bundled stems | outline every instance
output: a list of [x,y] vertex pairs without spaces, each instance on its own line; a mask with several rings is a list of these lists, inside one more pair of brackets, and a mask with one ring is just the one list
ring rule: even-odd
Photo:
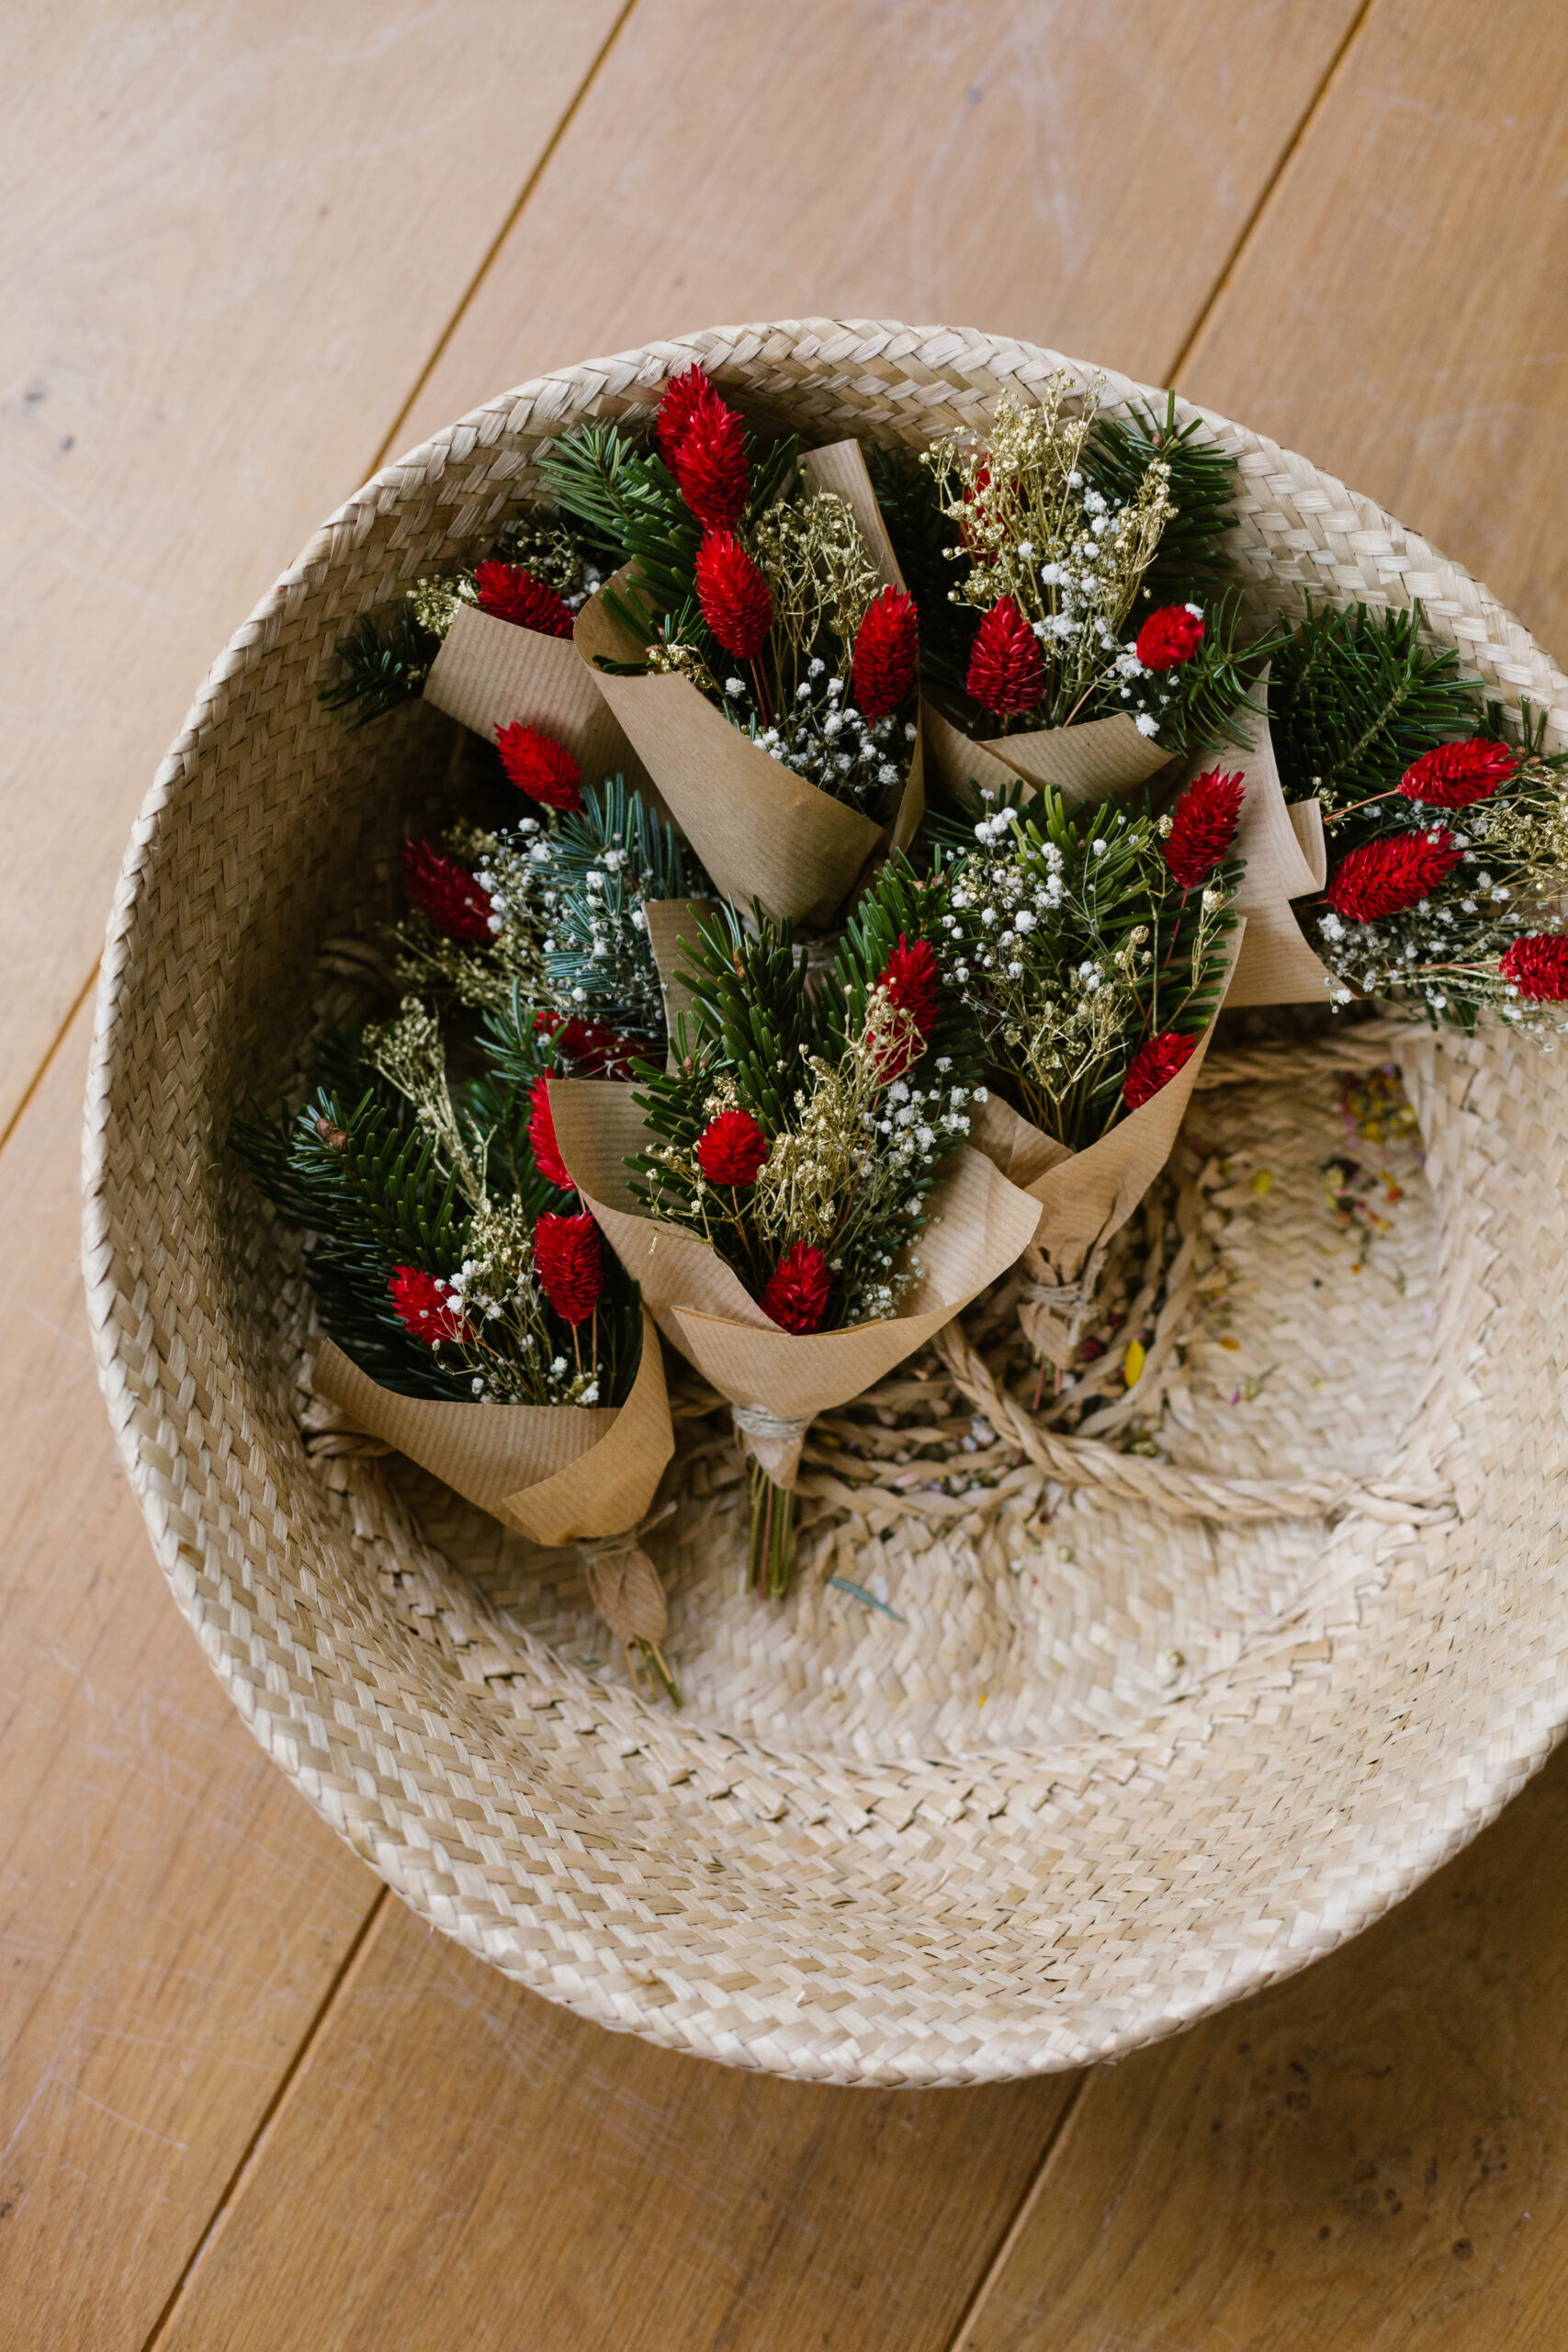
[[795,1541],[795,1490],[778,1487],[753,1455],[750,1460],[750,1519],[748,1572],[750,1590],[761,1597],[781,1600],[788,1591],[793,1569]]

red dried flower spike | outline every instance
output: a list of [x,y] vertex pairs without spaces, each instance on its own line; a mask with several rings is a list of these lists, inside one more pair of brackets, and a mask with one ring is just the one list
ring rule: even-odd
[[705,537],[695,558],[695,584],[704,619],[722,648],[740,660],[754,660],[766,643],[773,619],[772,597],[767,582],[753,560],[729,529],[715,529]]
[[1179,605],[1157,608],[1145,618],[1135,642],[1135,656],[1145,670],[1157,672],[1184,664],[1197,650],[1205,634],[1202,614],[1190,605]]
[[712,1183],[731,1188],[752,1185],[768,1155],[769,1144],[754,1117],[738,1107],[719,1112],[704,1131],[695,1147],[696,1161],[704,1176]]
[[440,851],[433,842],[424,839],[403,842],[402,858],[406,885],[415,905],[439,931],[465,944],[485,944],[491,940],[491,899],[467,865]]
[[654,434],[668,469],[674,473],[676,457],[694,414],[705,405],[723,405],[700,366],[696,365],[668,381],[655,419]]
[[706,529],[732,528],[745,505],[749,487],[743,422],[709,387],[711,398],[698,398],[675,454],[672,469],[688,509]]
[[570,1193],[576,1190],[574,1182],[560,1155],[548,1095],[548,1079],[541,1076],[535,1083],[530,1092],[531,1111],[528,1125],[529,1141],[536,1167],[546,1182],[559,1190]]
[[1190,784],[1179,797],[1172,814],[1171,831],[1160,844],[1168,867],[1184,892],[1205,883],[1230,850],[1239,819],[1245,790],[1245,777],[1241,772],[1226,775],[1216,767],[1201,775]]
[[581,809],[580,766],[561,743],[519,722],[497,729],[496,742],[508,780],[538,803],[564,813],[574,813]]
[[984,615],[976,633],[966,683],[968,693],[981,707],[1001,718],[1034,709],[1043,694],[1044,672],[1041,647],[1016,599],[1005,595]]
[[1167,1032],[1146,1041],[1139,1049],[1129,1067],[1122,1087],[1123,1099],[1129,1108],[1134,1111],[1152,1099],[1181,1071],[1197,1047],[1197,1037]]
[[535,1035],[547,1034],[554,1038],[558,1057],[570,1064],[576,1072],[585,1077],[629,1078],[633,1063],[644,1049],[639,1044],[597,1023],[547,1009],[535,1013]]
[[446,1284],[411,1266],[396,1267],[388,1284],[395,1310],[403,1326],[413,1337],[434,1347],[445,1342],[468,1340],[474,1334],[461,1309],[449,1303]]
[[1529,935],[1514,941],[1500,959],[1499,970],[1503,978],[1517,988],[1523,998],[1537,1002],[1560,1002],[1568,1001],[1568,937],[1554,935]]
[[929,942],[918,938],[911,945],[902,933],[875,985],[886,989],[893,1003],[907,1012],[913,1019],[917,1038],[890,1039],[875,1059],[879,1082],[886,1084],[905,1074],[922,1050],[922,1043],[932,1032],[937,1018],[940,973],[936,954]]
[[558,639],[572,636],[573,615],[557,593],[521,566],[489,560],[476,567],[475,580],[480,611],[502,620]]
[[760,1302],[763,1311],[783,1329],[799,1335],[818,1331],[828,1308],[830,1279],[824,1254],[818,1246],[802,1242],[793,1245],[781,1259],[768,1281]]
[[534,1228],[535,1262],[539,1280],[552,1308],[567,1323],[575,1327],[592,1315],[603,1291],[604,1274],[598,1230],[591,1213],[565,1216],[547,1212],[540,1215]]
[[1438,746],[1421,756],[1404,773],[1398,789],[1406,797],[1446,808],[1460,808],[1485,799],[1516,774],[1519,763],[1517,754],[1505,743],[1478,739]]
[[1350,851],[1337,868],[1326,891],[1326,903],[1342,917],[1357,922],[1370,922],[1387,918],[1416,904],[1442,881],[1459,861],[1462,853],[1449,831],[1439,827],[1430,833],[1416,831],[1382,837]]
[[919,653],[918,613],[913,596],[891,583],[884,588],[867,609],[855,636],[852,655],[852,689],[854,702],[866,720],[873,723],[895,711],[914,687]]

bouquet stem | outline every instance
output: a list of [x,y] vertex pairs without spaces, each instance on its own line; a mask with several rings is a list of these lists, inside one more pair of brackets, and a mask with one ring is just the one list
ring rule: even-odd
[[787,1592],[793,1569],[795,1543],[795,1497],[794,1489],[776,1485],[754,1456],[750,1458],[750,1516],[749,1551],[749,1579],[751,1591],[771,1599],[781,1599]]

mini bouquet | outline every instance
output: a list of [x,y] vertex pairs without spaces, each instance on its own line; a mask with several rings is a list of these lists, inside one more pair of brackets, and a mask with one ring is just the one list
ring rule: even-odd
[[421,697],[492,743],[503,732],[525,758],[534,739],[554,739],[575,770],[597,776],[618,771],[641,781],[641,769],[592,678],[585,675],[571,643],[575,616],[624,559],[617,545],[570,523],[557,511],[537,507],[512,522],[500,536],[490,556],[468,569],[418,579],[383,627],[364,615],[338,648],[338,677],[321,692],[327,706],[346,710],[351,730],[408,700]]
[[1306,917],[1338,1007],[1364,993],[1438,1023],[1472,1030],[1485,1011],[1513,1028],[1543,1036],[1568,1030],[1568,948],[1562,910],[1568,888],[1568,816],[1562,786],[1568,757],[1541,752],[1544,715],[1527,717],[1520,741],[1507,741],[1496,705],[1483,712],[1480,687],[1459,674],[1456,653],[1422,647],[1419,605],[1408,613],[1312,613],[1274,662],[1269,689],[1272,728],[1286,781],[1318,796],[1328,847],[1326,890]]
[[889,864],[864,901],[815,994],[787,928],[762,920],[751,939],[732,915],[695,929],[683,973],[692,1010],[679,1020],[675,1067],[639,1088],[551,1081],[547,1091],[560,1156],[666,1334],[728,1401],[752,1465],[750,1574],[755,1589],[776,1597],[787,1589],[794,1547],[793,1495],[803,1441],[814,1416],[857,1395],[924,1342],[1016,1258],[1035,1229],[1036,1205],[963,1143],[978,1100],[977,1033],[962,1001],[941,990],[934,928],[943,894],[922,888],[902,864]]
[[1094,1273],[1083,1271],[1131,1213],[1172,1149],[1244,930],[1235,905],[1242,867],[1231,854],[1242,808],[1243,778],[1213,769],[1195,778],[1163,819],[1118,802],[1070,813],[1049,786],[1032,815],[1006,808],[974,827],[974,843],[949,867],[947,899],[935,929],[942,987],[974,1013],[998,1093],[987,1088],[973,1140],[1038,1206],[1029,1266],[1039,1281],[1025,1329],[1041,1351],[1061,1365]]
[[585,605],[574,629],[580,654],[718,888],[744,906],[756,900],[772,920],[829,924],[874,855],[912,840],[924,808],[917,700],[918,623],[914,602],[903,588],[858,447],[845,442],[800,458],[793,438],[764,448],[697,368],[668,385],[654,424],[655,449],[643,449],[614,424],[578,428],[540,460],[560,506],[626,546],[631,563]]
[[[1247,694],[1249,660],[1238,646],[1239,592],[1228,585],[1218,542],[1230,523],[1231,461],[1191,425],[1177,430],[1173,400],[1163,428],[1138,412],[1122,421],[1100,414],[1100,379],[1081,392],[1065,373],[1048,382],[1037,405],[1002,399],[984,437],[941,438],[924,454],[937,520],[959,543],[933,546],[931,519],[910,485],[889,499],[915,577],[929,641],[926,729],[932,763],[950,791],[1002,797],[1015,778],[1055,788],[1068,805],[1136,788],[1173,758],[1235,737],[1234,715]],[[950,609],[939,623],[932,611],[939,599]]]
[[[315,1094],[291,1122],[252,1115],[237,1123],[231,1140],[259,1188],[307,1238],[306,1261],[324,1336],[314,1358],[312,1387],[370,1433],[536,1544],[624,1537],[645,1514],[674,1446],[658,1338],[627,1279],[547,1156],[535,1157],[532,1099],[488,1072],[460,1087],[449,1082],[438,1025],[426,1006],[410,998],[395,1021],[325,1045]],[[655,1571],[629,1539],[584,1563],[596,1601],[632,1655],[638,1648],[672,1690],[660,1649],[664,1604]]]

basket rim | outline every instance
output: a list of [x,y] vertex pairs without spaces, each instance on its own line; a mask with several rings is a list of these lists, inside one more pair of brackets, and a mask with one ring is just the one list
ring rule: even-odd
[[[1023,368],[1102,377],[1110,403],[1163,398],[1157,389],[1021,341],[942,327],[911,328],[888,321],[808,320],[710,329],[545,374],[491,400],[382,468],[330,516],[244,618],[206,673],[134,821],[112,903],[97,989],[83,1140],[84,1278],[99,1375],[124,1465],[175,1598],[200,1636],[203,1621],[189,1594],[190,1553],[172,1523],[160,1468],[146,1459],[131,1408],[135,1382],[124,1358],[139,1309],[114,1269],[108,1108],[126,1041],[120,1015],[138,978],[134,937],[164,831],[177,824],[203,739],[223,713],[228,691],[257,665],[272,629],[380,515],[438,482],[449,460],[501,440],[521,408],[534,425],[581,408],[597,388],[645,387],[717,353],[764,360],[774,338],[832,365],[870,346],[895,361],[905,347],[929,368],[959,365],[979,397],[990,398]],[[1069,2037],[1051,2057],[1020,2064],[1016,2032],[990,2063],[988,2043],[957,2073],[942,2046],[916,2045],[886,2067],[849,2065],[830,2033],[780,2064],[739,2043],[723,2048],[681,2003],[629,2014],[626,1988],[527,1950],[500,1963],[536,1990],[615,2030],[633,2030],[667,2046],[812,2079],[933,2084],[1003,2079],[1113,2055],[1177,2030],[1305,1963],[1387,1909],[1484,1826],[1544,1760],[1568,1724],[1568,1687],[1527,1707],[1525,1674],[1509,1736],[1496,1737],[1453,1779],[1454,1803],[1403,1845],[1397,1868],[1372,1869],[1345,1894],[1341,1913],[1319,1902],[1316,1936],[1255,1944],[1235,1955],[1221,1985],[1151,1968],[1154,1996],[1138,2017]],[[1386,602],[1411,602],[1411,582],[1438,581],[1443,594],[1422,602],[1453,606],[1448,630],[1472,667],[1484,650],[1503,699],[1516,707],[1521,691],[1546,709],[1549,741],[1568,745],[1568,677],[1483,585],[1382,510],[1311,464],[1210,409],[1179,399],[1176,413],[1240,444],[1262,474],[1316,484],[1325,503],[1355,516],[1359,550],[1389,582]],[[203,1636],[203,1648],[254,1734],[314,1806],[424,1918],[493,1960],[469,1921],[428,1901],[422,1883],[337,1807],[275,1734],[263,1706],[265,1674]]]

